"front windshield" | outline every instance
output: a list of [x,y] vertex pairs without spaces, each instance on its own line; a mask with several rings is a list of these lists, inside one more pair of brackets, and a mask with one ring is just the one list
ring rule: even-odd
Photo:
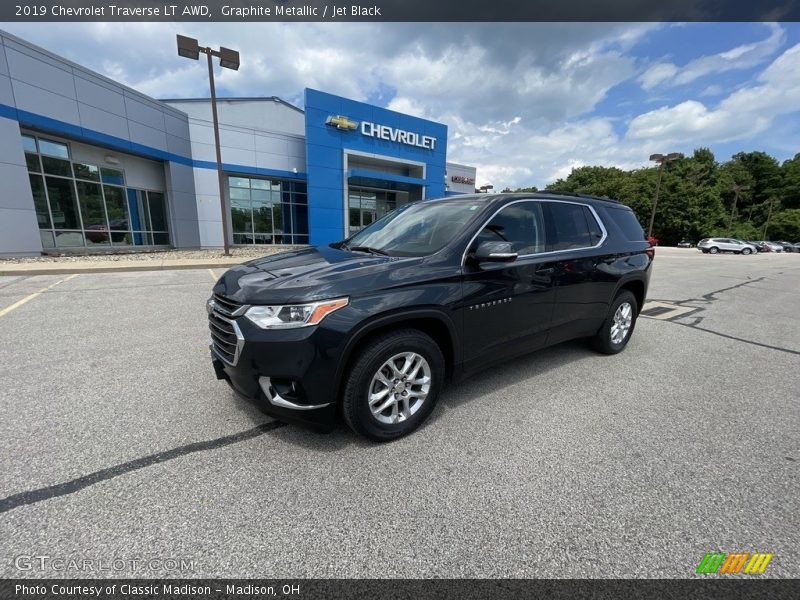
[[430,255],[442,249],[464,225],[478,213],[481,204],[475,201],[451,202],[423,201],[398,208],[351,237],[341,246],[346,249],[367,248],[391,255],[409,257]]

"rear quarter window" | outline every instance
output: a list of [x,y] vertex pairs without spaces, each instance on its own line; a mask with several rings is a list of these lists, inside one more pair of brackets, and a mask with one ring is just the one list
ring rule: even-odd
[[625,238],[629,241],[646,241],[645,232],[632,210],[625,208],[620,208],[606,207],[606,213],[622,233]]

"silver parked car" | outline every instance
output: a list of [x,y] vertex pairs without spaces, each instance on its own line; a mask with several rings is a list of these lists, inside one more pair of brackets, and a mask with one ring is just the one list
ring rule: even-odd
[[722,252],[732,252],[738,254],[751,254],[757,251],[756,246],[734,238],[707,238],[702,240],[698,243],[697,248],[704,253],[709,253],[714,254]]

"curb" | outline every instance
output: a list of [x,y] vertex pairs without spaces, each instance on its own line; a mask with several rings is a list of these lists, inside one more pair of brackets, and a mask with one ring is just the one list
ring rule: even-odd
[[122,265],[90,267],[79,265],[72,267],[66,265],[49,268],[35,267],[28,267],[16,269],[5,269],[0,266],[0,276],[28,276],[99,273],[178,270],[230,268],[242,263],[236,262],[205,262],[194,264],[167,264],[159,263]]

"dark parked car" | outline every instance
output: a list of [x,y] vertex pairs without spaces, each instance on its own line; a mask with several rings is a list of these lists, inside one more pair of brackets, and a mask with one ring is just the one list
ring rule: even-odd
[[374,440],[388,440],[410,432],[429,415],[445,383],[523,354],[570,339],[588,337],[596,350],[609,355],[622,351],[628,343],[646,295],[654,252],[632,210],[615,201],[575,195],[539,193],[465,196],[403,205],[345,241],[260,258],[230,269],[219,279],[207,304],[213,365],[218,378],[226,380],[241,395],[261,402],[265,411],[279,420],[308,423],[329,430],[339,415],[355,431]]
[[694,246],[693,245],[690,241],[686,240],[681,240],[677,245],[678,248],[691,248]]
[[797,247],[793,244],[787,241],[778,241],[777,244],[783,247],[784,252],[788,252],[793,253],[798,251]]

